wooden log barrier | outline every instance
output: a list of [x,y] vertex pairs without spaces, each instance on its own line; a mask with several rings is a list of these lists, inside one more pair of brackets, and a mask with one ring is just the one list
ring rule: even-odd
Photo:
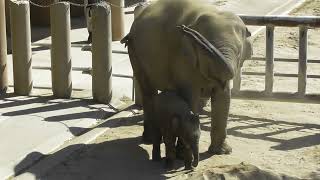
[[0,95],[4,93],[6,93],[8,86],[8,78],[7,59],[7,48],[6,29],[6,25],[5,6],[5,0],[0,0]]
[[298,80],[298,94],[302,96],[304,96],[306,92],[307,76],[307,59],[308,41],[307,43],[308,28],[305,27],[307,26],[300,26],[299,29],[299,57]]
[[272,25],[268,25],[266,29],[266,64],[265,69],[266,73],[265,80],[265,91],[266,95],[271,95],[273,91],[273,89],[274,71],[274,26]]
[[106,2],[102,2],[93,6],[92,10],[92,25],[93,29],[92,34],[93,41],[92,42],[92,90],[94,100],[100,103],[106,103],[106,104],[110,102],[112,97],[112,46],[111,21],[111,12],[110,7]]
[[114,41],[118,41],[122,39],[124,37],[125,33],[124,30],[125,32],[124,13],[124,0],[107,0],[108,3],[110,3],[111,9],[111,14],[112,34],[112,40]]
[[72,71],[72,66],[70,50],[71,49],[70,34],[71,27],[70,24],[70,7],[69,3],[65,2],[62,2],[51,5],[50,10],[51,34],[52,40],[51,38],[52,43],[51,48],[51,67],[52,83],[52,87],[53,95],[58,98],[70,98],[72,91],[72,79],[71,75]]
[[11,1],[10,4],[11,29],[12,45],[13,70],[14,78],[14,93],[18,95],[30,95],[33,87],[32,74],[31,72],[32,68],[32,58],[31,45],[31,41],[30,12],[29,1]]

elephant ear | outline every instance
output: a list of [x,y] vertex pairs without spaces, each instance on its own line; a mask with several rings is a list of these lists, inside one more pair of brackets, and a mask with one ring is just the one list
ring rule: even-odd
[[[207,79],[217,81],[225,85],[225,81],[232,79],[235,73],[235,71],[232,66],[220,51],[203,36],[198,32],[184,25],[176,27],[180,29],[184,36],[183,45],[184,50],[193,60],[193,65],[198,68],[201,74]],[[210,58],[211,62],[207,62],[204,60],[198,58],[198,54],[193,44],[196,44],[206,52]],[[223,75],[218,73],[210,74],[213,72],[223,72]]]

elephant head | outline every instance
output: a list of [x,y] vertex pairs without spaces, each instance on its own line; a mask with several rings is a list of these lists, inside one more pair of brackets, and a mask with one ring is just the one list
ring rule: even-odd
[[182,35],[182,48],[185,55],[186,53],[186,58],[191,60],[192,64],[198,69],[204,78],[210,81],[215,81],[223,85],[229,80],[233,78],[236,72],[243,64],[244,60],[250,58],[252,54],[252,45],[249,38],[251,35],[247,28],[239,17],[231,13],[223,12],[225,13],[210,15],[201,15],[195,22],[188,26],[182,25],[177,26],[181,31]]
[[[194,114],[191,110],[186,116],[187,117],[181,117],[178,115],[173,116],[172,123],[172,127],[180,134],[179,138],[181,138],[186,149],[187,150],[191,150],[192,154],[190,157],[184,157],[188,162],[192,162],[193,167],[197,167],[199,160],[199,141],[201,133],[199,115]],[[192,161],[192,157],[193,156],[193,163]],[[188,165],[186,165],[187,169]]]

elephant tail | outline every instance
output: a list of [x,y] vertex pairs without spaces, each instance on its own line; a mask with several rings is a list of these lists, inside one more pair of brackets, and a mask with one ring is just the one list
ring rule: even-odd
[[130,33],[128,34],[122,39],[121,39],[120,43],[123,44],[125,44],[125,47],[127,47],[130,40]]

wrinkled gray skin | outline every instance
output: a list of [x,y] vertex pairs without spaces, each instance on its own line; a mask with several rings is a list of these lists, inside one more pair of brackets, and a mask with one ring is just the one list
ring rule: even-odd
[[144,113],[145,117],[144,126],[143,141],[150,141],[150,134],[149,121],[152,116],[152,101],[149,100],[157,94],[157,90],[171,89],[172,90],[182,90],[182,94],[192,108],[193,113],[199,113],[200,97],[211,97],[211,144],[208,151],[214,154],[227,154],[232,151],[231,147],[226,143],[226,128],[230,102],[230,91],[229,82],[242,65],[244,60],[251,57],[252,51],[251,43],[248,39],[250,33],[240,18],[231,12],[217,10],[213,5],[208,4],[195,0],[161,0],[152,3],[145,8],[133,22],[130,32],[121,42],[126,43],[134,73],[141,90]]
[[198,165],[199,157],[199,149],[200,127],[199,116],[194,114],[188,104],[178,95],[172,91],[164,91],[154,97],[153,101],[154,105],[152,123],[153,143],[152,158],[155,162],[161,159],[160,152],[160,146],[162,138],[165,144],[166,152],[166,165],[170,170],[173,166],[176,154],[175,144],[177,137],[183,143],[184,147],[184,153],[185,169],[191,169]]

